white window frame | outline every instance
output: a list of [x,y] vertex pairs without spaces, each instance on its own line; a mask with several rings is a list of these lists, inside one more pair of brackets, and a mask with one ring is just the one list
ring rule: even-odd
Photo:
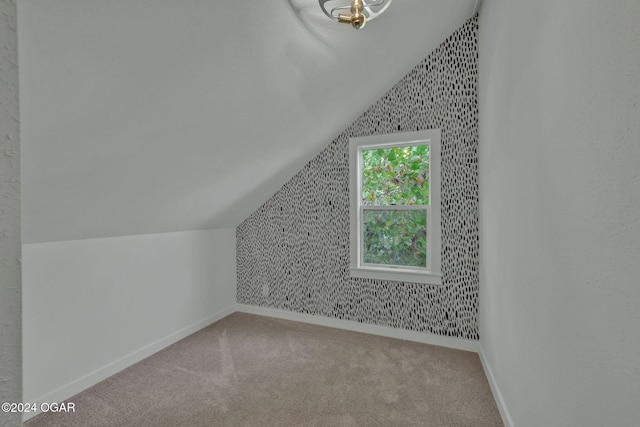
[[[351,277],[431,284],[438,285],[442,284],[441,264],[440,173],[441,129],[432,129],[423,131],[350,138],[349,144],[350,160],[350,269]],[[363,263],[362,246],[362,216],[363,206],[361,202],[362,182],[362,150],[406,146],[410,145],[429,145],[429,206],[392,206],[391,208],[399,210],[408,210],[423,209],[427,210],[427,267],[403,267],[368,264]],[[368,206],[365,209],[386,209]]]

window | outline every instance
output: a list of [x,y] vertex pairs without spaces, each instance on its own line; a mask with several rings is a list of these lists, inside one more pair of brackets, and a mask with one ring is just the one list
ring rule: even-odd
[[366,278],[435,284],[441,284],[440,255],[440,129],[415,132],[354,138],[350,138],[351,200],[351,276]]

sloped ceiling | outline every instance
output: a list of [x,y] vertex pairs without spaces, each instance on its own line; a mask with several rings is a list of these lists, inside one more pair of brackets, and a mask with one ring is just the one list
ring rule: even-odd
[[248,2],[225,0],[24,0],[19,2],[19,47],[22,157],[23,241],[29,243],[236,226],[379,97],[474,13],[475,0],[395,0],[386,13],[359,32],[327,20],[319,9],[317,0],[279,0]]

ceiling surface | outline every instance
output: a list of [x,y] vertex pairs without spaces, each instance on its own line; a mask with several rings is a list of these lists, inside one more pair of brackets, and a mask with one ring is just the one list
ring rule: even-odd
[[289,178],[475,12],[476,0],[395,0],[386,13],[359,31],[330,21],[322,14],[316,0],[277,0],[250,3],[227,0],[25,0],[18,3],[18,23],[22,160],[23,242],[29,243],[228,227],[234,227],[272,195]]

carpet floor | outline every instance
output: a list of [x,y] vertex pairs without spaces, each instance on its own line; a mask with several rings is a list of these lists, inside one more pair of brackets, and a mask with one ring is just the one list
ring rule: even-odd
[[400,426],[503,426],[501,419],[479,359],[475,353],[243,313],[234,313],[78,394],[67,401],[75,403],[76,413],[43,413],[26,422],[25,427],[54,426],[154,426],[299,426],[303,427]]

